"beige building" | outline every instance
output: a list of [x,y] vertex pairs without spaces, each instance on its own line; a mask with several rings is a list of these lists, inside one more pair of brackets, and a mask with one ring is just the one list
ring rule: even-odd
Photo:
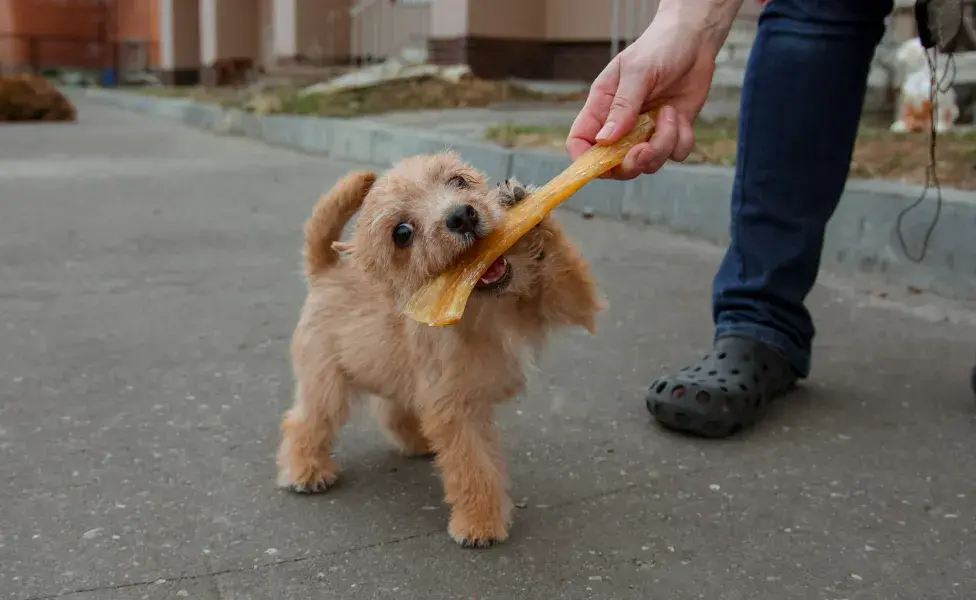
[[350,59],[350,12],[353,0],[159,0],[159,70],[165,83],[190,84],[199,81],[209,84],[219,83],[226,71],[265,70],[282,65],[301,63],[322,65],[348,63]]
[[[227,81],[226,72],[246,70],[270,71],[290,65],[324,65],[377,60],[408,53],[438,64],[467,63],[476,75],[487,78],[521,78],[590,81],[606,64],[615,48],[620,50],[646,27],[655,13],[658,0],[158,0],[159,68],[166,82],[191,83],[199,80],[211,84]],[[724,53],[724,58],[743,62],[761,6],[757,0],[746,0],[739,16],[737,29]]]
[[[657,8],[657,0],[433,0],[431,10],[429,49],[432,61],[438,63],[468,63],[476,74],[491,78],[508,76],[537,79],[590,80],[604,67],[611,56],[614,37],[620,39],[618,49],[637,36],[650,22]],[[761,7],[755,0],[746,0],[740,16],[742,26],[751,28]]]

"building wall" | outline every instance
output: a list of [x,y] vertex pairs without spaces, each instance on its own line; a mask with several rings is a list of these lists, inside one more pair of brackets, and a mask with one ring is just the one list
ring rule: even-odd
[[36,63],[43,67],[63,66],[85,68],[101,68],[112,66],[117,58],[112,44],[120,43],[121,61],[134,57],[132,49],[137,48],[137,54],[145,57],[144,65],[154,66],[159,64],[157,0],[116,0],[101,4],[78,0],[0,0],[0,63],[23,65]]
[[116,20],[117,26],[116,37],[121,41],[144,44],[147,58],[147,66],[152,67],[158,66],[160,61],[159,48],[159,0],[116,0],[117,6]]
[[[470,0],[468,10],[467,36],[472,37],[539,40],[546,38],[546,22],[547,0]],[[580,0],[557,0],[561,3],[571,4]],[[581,0],[591,2],[595,0]]]
[[189,85],[199,82],[201,49],[201,12],[199,0],[156,0],[159,2],[158,29],[160,55],[159,74],[163,82],[168,85]]
[[436,39],[450,39],[461,38],[467,35],[468,29],[468,20],[469,0],[432,0],[430,7],[430,36]]
[[[351,48],[351,24],[350,9],[352,4],[351,0],[299,0],[296,33],[296,48],[298,56],[309,62],[317,64],[331,64],[348,62]],[[387,0],[381,4],[389,4]]]
[[297,63],[314,64],[332,64],[348,62],[352,43],[350,10],[353,0],[263,0],[271,4],[270,18],[274,25],[273,54],[264,64],[269,67],[276,65]]
[[261,13],[259,0],[215,0],[216,44],[216,58],[226,58],[239,57],[252,59],[255,63],[259,63],[262,57],[261,46]]
[[[429,48],[432,61],[439,64],[467,63],[477,75],[490,78],[509,77],[591,80],[605,67],[611,55],[613,0],[434,0]],[[616,32],[622,49],[628,39],[635,39],[651,21],[657,9],[658,0],[619,0]],[[752,0],[746,0],[739,18],[743,24],[753,24],[762,6]]]
[[10,0],[0,0],[0,75],[4,74],[5,70],[12,70],[24,62],[22,44],[15,40],[6,36],[15,31],[14,25],[13,4]]
[[[111,64],[111,54],[105,45],[97,42],[107,13],[102,7],[80,2],[65,3],[48,0],[0,0],[0,13],[7,15],[8,23],[3,33],[7,41],[0,62],[18,65],[36,64],[42,67],[67,65],[84,68],[97,68]],[[49,39],[40,39],[42,35]]]

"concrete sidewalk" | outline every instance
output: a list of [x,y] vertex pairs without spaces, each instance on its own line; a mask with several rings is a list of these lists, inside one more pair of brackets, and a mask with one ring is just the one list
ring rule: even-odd
[[651,425],[642,401],[644,386],[662,371],[678,367],[705,351],[710,335],[708,296],[720,249],[655,230],[563,213],[564,225],[583,248],[612,303],[596,337],[569,333],[555,342],[527,396],[500,414],[518,510],[510,541],[489,551],[462,551],[448,538],[441,489],[431,465],[399,458],[367,418],[356,417],[337,450],[345,469],[341,485],[319,497],[297,497],[275,489],[273,456],[280,413],[291,402],[287,342],[304,294],[299,255],[302,223],[318,194],[354,166],[218,136],[81,101],[78,125],[8,126],[0,129],[0,598],[133,599],[556,599],[781,600],[797,598],[907,600],[966,599],[976,587],[976,405],[967,384],[976,344],[976,310],[921,294],[902,296],[866,279],[851,281],[827,275],[809,302],[820,326],[813,378],[754,431],[728,442],[705,442],[667,434]]

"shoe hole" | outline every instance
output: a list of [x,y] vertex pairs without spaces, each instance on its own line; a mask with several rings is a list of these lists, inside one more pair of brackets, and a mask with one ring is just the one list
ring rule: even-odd
[[702,429],[707,432],[715,434],[720,434],[724,432],[724,426],[722,422],[716,421],[706,421],[703,425]]
[[679,385],[672,390],[671,395],[672,399],[676,400],[680,400],[684,397],[685,393],[685,389],[683,386]]
[[674,416],[676,423],[680,426],[685,427],[689,424],[690,420],[684,413],[678,412]]
[[688,371],[689,367],[687,366],[680,369],[680,372],[684,372]]
[[702,390],[696,394],[696,400],[699,404],[704,405],[708,405],[710,401],[710,395],[706,391]]
[[762,363],[761,367],[763,372],[769,372],[769,367],[766,363]]
[[719,388],[722,392],[727,393],[729,392],[728,388],[726,386],[722,386]]
[[717,379],[718,382],[723,384],[727,382],[727,381],[725,378],[721,377]]
[[740,374],[740,371],[737,369],[731,369],[730,372],[732,375],[736,375],[736,376]]
[[722,352],[718,354],[717,357],[719,360],[723,360],[727,357],[727,353],[723,352]]
[[711,370],[710,372],[709,370],[707,374],[710,376],[714,376],[717,375],[717,371],[715,370]]
[[741,382],[738,387],[739,387],[741,391],[746,392],[748,392],[748,388],[745,384],[741,384]]
[[694,367],[693,372],[700,372],[702,368],[699,366],[695,368]]
[[667,382],[666,381],[662,381],[656,385],[655,391],[657,394],[661,394],[667,386]]

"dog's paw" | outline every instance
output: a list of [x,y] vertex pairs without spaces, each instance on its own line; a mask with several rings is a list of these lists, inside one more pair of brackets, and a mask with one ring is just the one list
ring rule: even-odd
[[338,481],[337,467],[333,464],[331,465],[307,466],[299,471],[296,476],[286,471],[279,472],[278,479],[278,486],[294,493],[305,494],[315,494],[325,492]]
[[429,450],[414,452],[404,452],[403,455],[407,458],[417,460],[433,460],[436,456],[436,452]]
[[316,494],[325,492],[337,482],[337,476],[333,476],[307,482],[293,482],[284,486],[289,491],[300,494]]
[[477,520],[460,518],[456,515],[451,518],[448,532],[452,539],[462,548],[473,549],[487,549],[506,540],[508,536],[508,530],[509,524],[507,520],[499,520],[495,522],[481,522]]
[[526,187],[521,185],[516,179],[510,178],[498,183],[497,186],[503,205],[510,207],[514,206],[523,200],[530,192]]

